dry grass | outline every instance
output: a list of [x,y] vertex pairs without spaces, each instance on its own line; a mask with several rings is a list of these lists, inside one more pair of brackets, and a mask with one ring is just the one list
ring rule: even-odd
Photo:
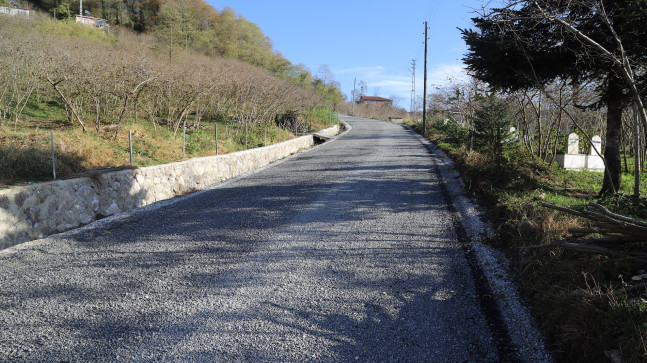
[[[166,128],[157,126],[149,122],[129,122],[122,126],[113,142],[116,126],[112,125],[101,126],[98,134],[93,127],[84,133],[79,128],[56,125],[43,129],[44,122],[39,120],[21,120],[17,128],[10,125],[0,126],[0,187],[30,182],[46,181],[52,179],[50,131],[54,133],[57,178],[69,178],[92,169],[125,166],[129,165],[128,132],[132,133],[134,166],[150,166],[182,160],[182,150],[183,142],[181,134],[175,135]],[[211,132],[215,125],[208,122],[196,129],[187,128],[186,158],[217,155],[214,136]],[[243,128],[227,127],[219,125],[218,155],[245,149]],[[264,130],[262,126],[249,129],[248,148],[262,146],[264,142]],[[268,143],[277,142],[277,128],[273,125],[268,131]],[[290,132],[282,130],[281,137],[282,141],[296,137]]]
[[[547,340],[548,347],[558,362],[647,362],[647,287],[637,287],[631,277],[646,271],[647,267],[638,265],[630,260],[570,251],[555,247],[532,249],[523,248],[531,245],[545,245],[552,241],[568,238],[570,228],[586,226],[588,222],[575,217],[541,207],[541,202],[575,207],[595,201],[601,203],[596,196],[601,184],[601,174],[589,172],[565,172],[514,152],[507,153],[504,168],[499,170],[485,155],[467,151],[464,145],[450,143],[444,135],[432,132],[431,138],[450,154],[470,190],[488,210],[488,216],[495,226],[496,234],[488,242],[503,250],[513,263],[516,280]],[[621,201],[614,204],[627,204]]]

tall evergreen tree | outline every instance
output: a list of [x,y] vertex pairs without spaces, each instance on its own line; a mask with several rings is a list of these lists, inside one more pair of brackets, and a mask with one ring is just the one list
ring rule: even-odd
[[[493,9],[473,19],[476,29],[462,29],[463,38],[468,46],[468,53],[464,60],[475,77],[499,89],[510,91],[538,86],[558,79],[569,80],[573,85],[591,82],[596,85],[600,94],[599,102],[588,107],[607,107],[607,124],[606,145],[604,154],[607,165],[601,193],[618,191],[621,184],[620,141],[621,117],[622,111],[632,100],[629,94],[630,85],[623,76],[623,66],[591,44],[597,44],[615,55],[624,54],[635,71],[635,80],[644,91],[647,79],[647,28],[644,24],[647,20],[647,0],[604,0],[604,6],[592,6],[592,0],[529,0],[524,1],[509,1],[506,7]],[[563,24],[567,24],[581,33],[574,34]],[[588,37],[590,42],[584,41],[582,36]]]

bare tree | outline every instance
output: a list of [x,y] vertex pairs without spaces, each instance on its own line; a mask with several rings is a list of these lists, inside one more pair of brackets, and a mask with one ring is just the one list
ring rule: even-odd
[[[506,1],[503,8],[482,11],[481,18],[475,19],[482,32],[462,31],[472,51],[466,58],[470,68],[480,78],[504,88],[534,87],[540,90],[549,79],[570,79],[573,85],[584,80],[594,81],[601,90],[601,101],[607,106],[607,127],[605,152],[606,174],[601,193],[606,191],[617,192],[621,182],[620,157],[620,144],[621,114],[626,101],[622,93],[627,89],[633,102],[639,108],[643,125],[647,124],[647,117],[638,88],[636,74],[644,74],[645,65],[642,59],[644,32],[636,30],[643,27],[636,22],[641,17],[633,17],[630,13],[645,5],[635,4],[638,8],[624,7],[618,2],[613,2],[610,13],[601,0],[572,0],[556,2],[545,0],[526,0],[522,1]],[[481,46],[496,43],[504,47],[498,50],[506,54],[505,58],[498,58],[500,63],[487,65],[481,61],[491,56],[479,51]],[[489,77],[497,73],[500,79]]]

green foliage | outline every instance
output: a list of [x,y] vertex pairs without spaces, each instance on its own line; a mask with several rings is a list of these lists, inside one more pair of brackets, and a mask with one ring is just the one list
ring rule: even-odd
[[492,156],[499,158],[503,156],[503,150],[506,145],[513,143],[513,139],[509,129],[513,126],[514,122],[509,113],[508,105],[496,96],[491,96],[476,112],[473,120],[475,145],[479,149],[488,153]]
[[54,99],[50,99],[41,95],[39,98],[31,97],[21,115],[21,118],[34,119],[42,120],[40,121],[43,126],[47,125],[53,127],[59,127],[65,124],[67,117],[64,108],[64,106]]
[[203,129],[196,130],[188,130],[186,137],[186,144],[185,151],[188,156],[196,156],[200,154],[203,150],[214,149],[215,147],[214,135],[210,132]]
[[433,124],[434,128],[445,135],[446,135],[446,141],[453,144],[458,144],[458,145],[466,143],[468,138],[469,132],[467,128],[460,125],[453,119],[447,119],[449,120],[438,121]]
[[[312,75],[303,64],[294,65],[279,52],[274,50],[272,40],[264,34],[259,26],[237,13],[233,8],[225,7],[219,11],[202,0],[148,0],[144,1],[120,0],[87,0],[83,2],[83,10],[90,10],[93,16],[106,19],[111,28],[111,33],[119,33],[119,25],[141,33],[153,33],[160,43],[147,45],[162,52],[173,61],[186,49],[200,52],[207,55],[239,60],[262,68],[305,88],[313,88],[334,107],[344,98],[336,84],[324,84],[324,88],[314,83]],[[45,11],[63,22],[46,23],[42,28],[46,33],[81,37],[115,43],[114,37],[102,31],[78,24],[74,24],[74,14],[78,13],[78,3],[70,0],[39,0],[33,2],[34,8]]]
[[[568,79],[572,82],[581,83],[585,80],[597,82],[603,91],[609,86],[602,81],[610,76],[609,69],[613,66],[611,59],[599,53],[591,52],[590,45],[566,31],[539,11],[534,1],[521,1],[513,8],[492,8],[486,15],[474,18],[475,29],[461,30],[469,51],[464,59],[469,69],[477,78],[501,89],[520,89],[550,82],[555,79]],[[647,42],[647,28],[643,27],[647,8],[645,0],[617,0],[605,5],[606,15],[623,43],[623,52],[638,65],[643,59]],[[585,2],[570,2],[540,1],[541,5],[546,12],[575,25],[583,33],[611,52],[618,50],[618,45],[595,6]],[[640,82],[644,82],[645,75],[640,75]]]
[[[431,139],[441,138],[438,144],[449,153],[471,194],[477,196],[495,225],[496,235],[490,242],[505,251],[514,262],[521,291],[531,305],[541,327],[548,340],[549,348],[559,361],[596,361],[608,351],[619,349],[628,361],[643,361],[647,351],[643,345],[647,330],[647,300],[625,292],[622,276],[631,276],[637,272],[628,260],[609,259],[599,255],[587,256],[580,253],[569,253],[557,248],[526,249],[521,246],[538,245],[567,238],[569,228],[586,226],[576,218],[543,208],[541,202],[575,207],[597,201],[616,213],[647,219],[647,197],[635,198],[624,194],[606,195],[601,199],[597,198],[597,191],[603,180],[603,173],[587,171],[567,171],[538,159],[534,159],[520,148],[503,149],[501,169],[493,158],[476,152],[467,151],[466,144],[446,136],[447,132],[434,126]],[[642,194],[647,196],[647,180],[642,185]],[[521,221],[527,226],[522,230]]]
[[609,193],[604,195],[598,202],[618,214],[627,215],[642,219],[647,220],[647,197],[639,197],[637,198],[633,196],[620,193],[614,194]]
[[343,96],[340,90],[336,85],[332,84],[326,84],[323,80],[319,79],[315,79],[313,83],[313,88],[322,98],[326,100],[329,105],[334,108],[338,104],[343,101]]
[[103,31],[92,28],[82,24],[75,23],[74,20],[63,20],[59,21],[43,21],[38,23],[39,30],[47,34],[51,34],[69,37],[73,37],[84,38],[89,40],[112,44],[116,43],[115,37]]
[[[594,86],[601,96],[594,107],[606,106],[607,118],[605,153],[607,168],[605,172],[609,177],[605,178],[601,192],[613,191],[620,183],[620,139],[623,108],[632,102],[630,90],[635,89],[644,94],[647,82],[647,71],[635,72],[635,77],[623,77],[623,64],[634,64],[635,69],[644,70],[647,44],[647,28],[644,24],[647,13],[647,0],[617,0],[605,2],[602,7],[602,1],[520,1],[509,7],[492,9],[473,19],[476,28],[461,31],[469,49],[464,60],[471,73],[477,78],[500,90],[518,90],[544,86],[557,80],[564,80],[574,87],[587,83]],[[606,54],[616,54],[612,58]]]
[[309,127],[310,131],[317,131],[321,129],[327,128],[340,122],[336,116],[336,112],[331,109],[327,108],[315,108],[306,113],[304,118],[306,125]]
[[[187,135],[187,157],[210,155],[216,153],[212,122],[229,122],[227,135],[220,129],[219,154],[245,149],[244,124],[249,124],[247,148],[265,145],[264,123],[268,124],[267,143],[277,142],[279,129],[272,123],[276,116],[294,109],[301,132],[307,132],[303,119],[313,109],[308,127],[321,128],[332,112],[313,88],[311,75],[302,64],[294,68],[283,58],[281,78],[266,70],[239,61],[207,56],[179,49],[178,44],[172,50],[179,53],[172,63],[151,46],[157,39],[151,36],[139,36],[119,27],[112,27],[109,33],[69,21],[55,21],[39,16],[28,22],[0,16],[0,64],[9,71],[0,76],[0,105],[0,145],[17,145],[2,151],[0,166],[0,184],[48,179],[52,169],[46,161],[48,143],[33,140],[53,130],[62,134],[56,141],[60,148],[72,156],[60,166],[58,177],[93,168],[121,166],[128,162],[127,139],[128,123],[133,133],[133,147],[136,166],[144,166],[179,160],[182,153],[181,129],[175,128],[186,119],[192,123]],[[6,106],[16,99],[24,100],[26,106],[19,116]],[[280,139],[284,141],[295,136],[283,128]],[[327,85],[325,91],[332,94],[340,92],[333,85]],[[262,34],[258,28],[251,26],[250,33]],[[246,23],[234,14],[232,19],[241,24]],[[169,12],[187,10],[169,7]],[[34,164],[29,164],[26,159],[35,159]],[[61,152],[60,161],[66,156]]]

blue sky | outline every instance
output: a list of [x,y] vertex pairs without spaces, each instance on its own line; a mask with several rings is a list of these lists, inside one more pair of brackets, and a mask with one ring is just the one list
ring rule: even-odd
[[447,83],[447,78],[459,74],[462,67],[461,59],[466,49],[457,29],[469,27],[473,9],[481,7],[481,0],[409,0],[395,1],[377,0],[373,1],[331,0],[326,1],[288,0],[269,1],[251,0],[206,0],[218,10],[227,6],[231,7],[244,17],[260,26],[263,32],[273,40],[275,49],[294,64],[304,63],[313,74],[317,74],[321,65],[326,64],[335,75],[335,79],[341,84],[342,92],[350,99],[354,78],[365,81],[368,86],[368,95],[387,97],[396,96],[400,99],[399,106],[409,108],[411,93],[411,60],[416,58],[416,95],[422,95],[423,87],[424,33],[424,21],[429,21],[428,80],[428,89],[439,84]]

